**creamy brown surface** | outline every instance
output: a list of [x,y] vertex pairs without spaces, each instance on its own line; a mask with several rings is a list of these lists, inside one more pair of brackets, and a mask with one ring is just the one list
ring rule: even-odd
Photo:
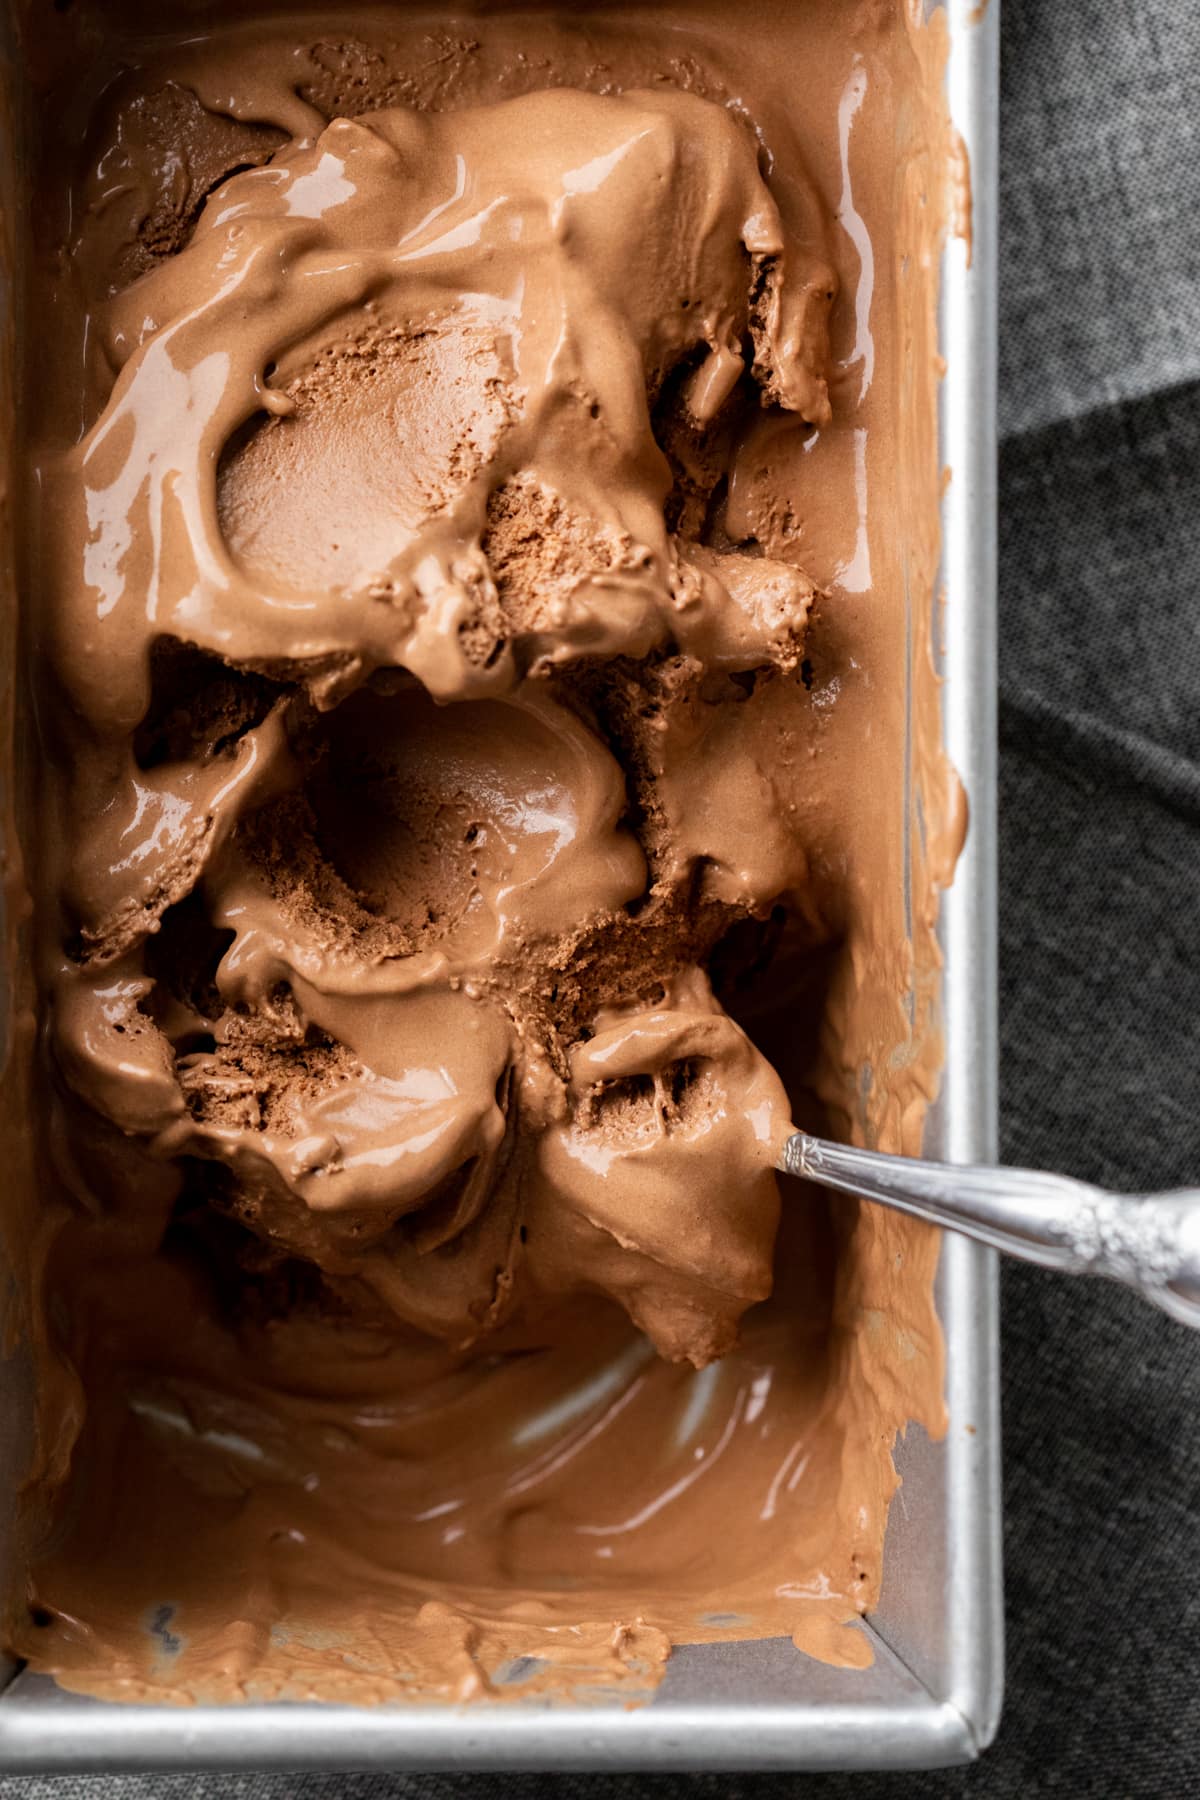
[[35,897],[42,1174],[7,1209],[31,1299],[41,1434],[25,1519],[31,1571],[10,1626],[16,1651],[75,1687],[120,1696],[328,1695],[360,1699],[645,1689],[673,1641],[786,1633],[828,1659],[862,1660],[866,1639],[829,1630],[876,1600],[896,1429],[942,1422],[932,1233],[792,1188],[785,1220],[771,1163],[792,1114],[888,1148],[916,1149],[937,1066],[935,906],[963,825],[940,749],[928,634],[938,535],[932,303],[946,169],[936,33],[887,4],[748,7],[735,35],[699,0],[677,9],[340,15],[332,35],[316,13],[156,40],[75,14],[30,51],[43,91],[26,391],[34,477],[26,578],[41,773],[26,827]]

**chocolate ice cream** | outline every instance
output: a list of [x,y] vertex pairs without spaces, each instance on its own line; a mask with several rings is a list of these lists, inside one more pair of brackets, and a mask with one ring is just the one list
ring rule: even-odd
[[[43,1472],[33,1491],[61,1528],[32,1553],[31,1607],[13,1629],[22,1654],[73,1684],[104,1692],[464,1693],[494,1687],[515,1653],[539,1658],[527,1692],[578,1678],[644,1679],[672,1639],[782,1628],[835,1657],[827,1627],[873,1600],[896,1426],[940,1417],[930,1234],[899,1219],[832,1230],[818,1201],[801,1199],[780,1247],[775,1155],[799,1106],[884,1145],[913,1147],[937,1068],[935,897],[961,826],[939,749],[932,671],[910,645],[937,556],[930,250],[941,222],[935,38],[884,7],[823,5],[740,49],[706,7],[431,21],[397,10],[325,39],[307,17],[150,43],[136,26],[68,109],[80,126],[47,148],[30,367],[37,484],[29,558],[42,767],[36,857],[46,1199],[32,1330],[61,1379],[43,1383]],[[902,77],[915,96],[929,218],[909,220],[925,255],[909,278],[886,154]],[[694,1552],[733,1502],[717,1463],[734,1437],[754,1530],[697,1582]],[[789,1092],[754,1039],[780,1041],[763,993],[793,993]],[[861,110],[859,182],[878,201],[879,263],[862,236],[846,143]],[[808,57],[799,145],[771,47]],[[257,1602],[231,1598],[226,1545],[235,1542]],[[46,57],[89,40],[86,11]],[[923,372],[888,368],[906,334]],[[781,1290],[737,1349],[742,1314]],[[904,824],[919,789],[920,843]]]

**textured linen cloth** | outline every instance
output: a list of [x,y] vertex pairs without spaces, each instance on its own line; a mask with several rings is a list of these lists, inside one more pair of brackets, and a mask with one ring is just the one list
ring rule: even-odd
[[[1003,0],[1001,476],[1001,969],[1003,1150],[1007,1161],[1062,1170],[1128,1190],[1200,1183],[1200,7],[1191,0]],[[966,1770],[896,1777],[718,1776],[162,1776],[0,1781],[0,1795],[37,1800],[462,1800],[586,1800],[761,1800],[785,1794],[933,1799],[1058,1793],[1115,1800],[1200,1793],[1200,1334],[1190,1334],[1124,1292],[1008,1266],[1004,1276],[1004,1409],[1008,1690],[1000,1736],[981,1763]]]

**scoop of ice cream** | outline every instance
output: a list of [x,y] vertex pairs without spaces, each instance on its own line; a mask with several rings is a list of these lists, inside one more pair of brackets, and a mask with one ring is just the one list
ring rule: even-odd
[[318,997],[301,984],[276,1006],[273,1034],[263,1007],[247,1028],[236,1013],[219,1021],[214,1048],[181,1056],[177,1071],[189,1112],[160,1141],[160,1150],[211,1159],[222,1177],[213,1187],[218,1203],[280,1253],[299,1256],[333,1275],[379,1276],[393,1312],[424,1329],[469,1337],[477,1298],[473,1284],[460,1279],[447,1304],[434,1304],[432,1278],[404,1281],[404,1263],[458,1239],[473,1226],[489,1199],[506,1133],[507,1070],[513,1034],[502,1011],[447,990],[409,995],[401,1005],[381,999],[357,1005],[340,1041],[313,1022],[324,1010]]
[[526,1213],[528,1262],[535,1282],[553,1292],[592,1288],[616,1297],[666,1358],[703,1364],[732,1347],[744,1308],[770,1294],[778,1204],[772,1153],[788,1123],[788,1103],[779,1079],[737,1026],[717,1006],[699,969],[676,980],[658,1005],[645,1010],[611,1009],[597,1016],[595,1033],[572,1051],[568,1116],[542,1135]]
[[[377,666],[406,666],[440,697],[498,690],[537,658],[644,652],[674,630],[675,569],[661,509],[671,475],[652,432],[649,401],[673,369],[695,365],[686,400],[701,428],[750,368],[771,402],[824,419],[827,292],[789,247],[750,135],[727,111],[684,93],[602,97],[551,92],[454,114],[388,112],[331,124],[318,140],[228,180],[209,200],[188,246],[116,298],[109,307],[107,349],[121,372],[103,417],[63,464],[64,555],[78,559],[61,628],[77,653],[63,658],[86,714],[120,731],[140,712],[138,644],[146,623],[232,661],[343,664],[349,681]],[[556,540],[558,564],[547,582],[546,537]]]

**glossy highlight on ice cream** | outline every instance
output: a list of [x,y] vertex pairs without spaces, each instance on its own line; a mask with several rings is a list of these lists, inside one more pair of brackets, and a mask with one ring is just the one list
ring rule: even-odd
[[[314,36],[313,15],[150,44],[132,26],[121,69],[74,103],[79,135],[46,151],[34,352],[33,656],[42,759],[35,858],[44,1165],[34,1304],[43,1365],[29,1588],[13,1630],[21,1653],[73,1685],[110,1694],[422,1696],[646,1686],[673,1641],[784,1630],[823,1654],[861,1661],[863,1639],[828,1627],[866,1611],[877,1591],[893,1432],[910,1417],[940,1420],[930,1233],[801,1197],[783,1226],[773,1159],[794,1110],[815,1105],[882,1145],[912,1146],[936,1076],[934,897],[961,828],[908,609],[931,595],[936,542],[931,273],[877,265],[854,200],[846,121],[880,92],[865,181],[878,196],[896,79],[928,80],[913,24],[887,8],[825,5],[808,22],[814,143],[842,161],[839,209],[770,78],[767,42],[741,57],[703,5],[686,14],[684,59],[665,15],[370,15],[358,37]],[[934,523],[899,570],[890,523],[921,503]],[[926,386],[887,367],[903,331],[919,333]],[[941,177],[926,140],[903,166],[925,194]]]

